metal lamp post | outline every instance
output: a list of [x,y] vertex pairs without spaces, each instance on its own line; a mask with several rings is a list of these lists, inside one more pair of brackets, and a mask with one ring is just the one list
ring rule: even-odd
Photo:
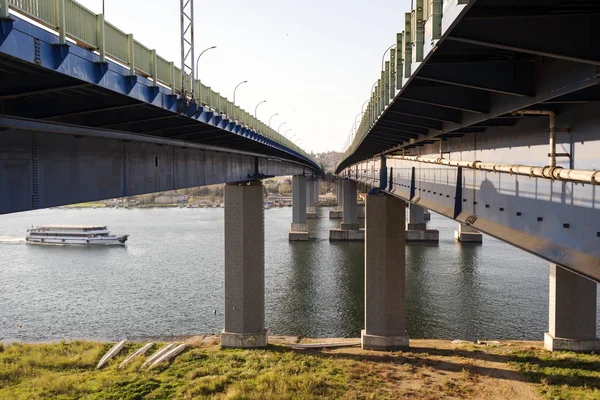
[[246,80],[244,81],[243,81],[236,85],[235,89],[234,87],[233,96],[233,102],[235,105],[236,93],[236,92],[239,86],[243,84],[249,82]]
[[199,55],[196,62],[196,80],[198,80],[198,69],[200,57],[206,52],[210,50],[215,49],[218,47],[216,46],[211,46],[211,47],[204,49]]
[[265,100],[260,102],[256,105],[255,110],[255,117],[257,120],[257,110],[260,105],[267,102],[267,100]]
[[273,115],[269,118],[269,122],[268,124],[269,128],[271,126],[271,122],[274,117],[280,115],[277,113]]

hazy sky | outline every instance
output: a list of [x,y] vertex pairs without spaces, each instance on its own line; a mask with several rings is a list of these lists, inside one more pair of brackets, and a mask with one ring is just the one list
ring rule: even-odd
[[[250,81],[238,89],[235,102],[252,114],[258,101],[267,100],[258,110],[258,117],[265,122],[275,113],[280,113],[271,124],[276,129],[284,121],[281,134],[292,128],[288,135],[300,138],[300,145],[310,151],[341,150],[357,115],[370,94],[370,89],[379,76],[382,53],[395,42],[396,33],[403,30],[404,13],[410,9],[410,0],[379,0],[375,1],[339,0],[307,0],[301,1],[279,0],[222,0],[214,2],[195,0],[195,37],[197,54],[205,48],[216,44],[217,48],[202,55],[199,67],[201,81],[231,100],[234,86],[244,80]],[[179,0],[105,0],[106,19],[148,47],[156,49],[159,55],[180,65],[180,43]],[[102,0],[77,0],[96,13],[101,13]]]

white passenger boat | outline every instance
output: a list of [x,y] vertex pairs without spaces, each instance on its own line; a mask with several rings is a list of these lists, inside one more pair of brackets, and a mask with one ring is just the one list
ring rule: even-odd
[[27,230],[26,242],[34,244],[63,245],[88,245],[92,246],[99,245],[104,246],[117,245],[124,246],[128,238],[128,235],[111,235],[107,227],[98,225],[83,226],[71,225],[46,225],[31,228]]

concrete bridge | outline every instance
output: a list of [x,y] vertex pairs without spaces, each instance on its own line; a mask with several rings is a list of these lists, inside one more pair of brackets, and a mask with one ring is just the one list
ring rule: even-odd
[[[513,3],[500,0],[413,0],[413,10],[404,17],[404,31],[397,35],[397,43],[379,76],[360,124],[335,172],[342,180],[344,196],[356,197],[356,182],[368,185],[366,233],[346,232],[346,236],[366,235],[366,316],[363,346],[369,348],[391,348],[408,344],[404,326],[404,252],[399,243],[411,240],[437,241],[435,231],[425,231],[424,210],[430,209],[458,222],[456,237],[460,242],[481,242],[480,231],[550,261],[550,325],[544,341],[547,349],[599,350],[600,342],[596,336],[596,300],[600,269],[600,204],[597,193],[600,182],[599,85],[600,45],[597,41],[600,18],[600,3],[570,0],[525,0]],[[356,229],[354,211],[344,214],[341,228]],[[408,224],[404,224],[406,202],[409,206]]]
[[[545,0],[502,1],[498,0],[414,0],[415,9],[397,24],[404,26],[374,89],[360,125],[337,169],[340,228],[331,232],[331,240],[365,240],[365,328],[362,341],[364,349],[387,350],[406,347],[404,292],[404,241],[437,241],[436,232],[425,229],[425,207],[458,221],[457,238],[461,242],[481,242],[481,231],[550,261],[550,326],[544,340],[548,349],[599,350],[600,342],[595,335],[597,283],[600,279],[600,205],[595,193],[600,182],[598,116],[600,47],[596,42],[600,7],[591,1]],[[264,231],[261,178],[293,174],[293,215],[289,237],[292,242],[310,240],[306,219],[315,216],[321,167],[298,147],[193,77],[183,58],[181,69],[71,0],[29,2],[0,0],[0,72],[12,78],[0,81],[0,214],[100,199],[225,182],[225,280],[226,318],[222,341],[223,346],[260,347],[268,344],[264,323]],[[356,201],[358,183],[372,188],[366,198],[366,230],[359,229]],[[410,203],[408,223],[405,227],[406,203]]]
[[[225,286],[227,310],[223,346],[265,346],[267,341],[264,325],[264,232],[262,179],[273,176],[295,175],[303,183],[321,174],[321,167],[302,149],[218,93],[194,79],[193,48],[190,67],[184,56],[180,69],[104,19],[71,0],[42,0],[36,1],[0,0],[0,188],[0,214],[11,213],[95,200],[221,183],[225,183]],[[194,42],[186,36],[194,21],[187,27],[182,25],[182,47]],[[182,22],[194,12],[182,8]],[[314,207],[314,198],[309,198],[309,206]]]

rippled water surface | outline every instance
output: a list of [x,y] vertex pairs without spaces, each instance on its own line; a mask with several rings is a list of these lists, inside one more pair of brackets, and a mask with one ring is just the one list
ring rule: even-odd
[[[0,340],[41,340],[77,337],[114,339],[129,336],[152,336],[220,332],[224,326],[223,255],[223,209],[105,209],[65,210],[53,209],[0,216]],[[452,235],[457,224],[433,213],[428,227],[440,230],[440,246],[407,245],[407,323],[410,337],[463,338],[541,339],[547,327],[548,281],[549,263],[485,236],[483,246],[466,246],[455,243]],[[328,243],[328,230],[339,223],[328,219],[329,208],[320,208],[320,219],[309,221],[314,239],[311,243],[288,243],[288,234],[291,218],[291,208],[265,210],[266,258],[266,323],[272,333],[321,337],[358,337],[363,324],[363,243]],[[127,233],[131,235],[126,248],[96,248],[28,245],[22,240],[28,226],[53,223],[72,224],[107,224],[113,233]]]

